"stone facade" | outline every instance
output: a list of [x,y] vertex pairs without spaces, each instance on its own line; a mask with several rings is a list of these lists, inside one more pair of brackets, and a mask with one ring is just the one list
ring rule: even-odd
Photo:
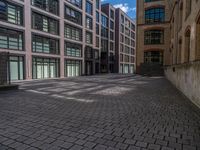
[[[160,49],[164,50],[163,61],[164,69],[166,77],[195,104],[200,107],[200,93],[199,95],[200,87],[200,82],[199,78],[200,70],[200,62],[199,64],[200,56],[200,0],[177,0],[171,1],[167,0],[163,1],[157,1],[145,2],[138,0],[137,7],[137,68],[137,72],[140,73],[140,67],[144,60],[144,51],[154,49]],[[160,28],[165,28],[164,35],[164,43],[160,45],[153,44],[151,45],[145,45],[144,43],[145,35],[144,37],[145,30],[151,28],[157,29]],[[146,10],[152,7],[156,8],[160,7],[164,7],[165,13],[165,21],[158,22],[150,24],[145,24],[144,18],[148,17]],[[146,16],[144,15],[146,11]]]
[[165,68],[165,73],[167,78],[184,94],[195,104],[200,107],[200,61],[199,63],[200,57],[200,4],[200,0],[189,0],[185,1],[181,0],[177,0],[177,1],[173,3],[173,10],[171,13],[170,27],[171,31],[171,39],[169,47],[170,51],[170,59],[171,57],[170,65]]
[[8,78],[9,75],[7,74],[9,74],[8,69],[8,65],[9,53],[4,52],[0,52],[0,85],[3,85],[8,84],[9,79]]
[[[149,52],[156,51],[163,53],[163,61],[163,65],[168,65],[170,61],[169,52],[168,46],[170,42],[170,39],[168,38],[170,35],[170,30],[169,23],[170,17],[168,1],[166,0],[149,2],[145,2],[140,0],[137,0],[137,37],[136,52],[136,59],[137,65],[136,69],[137,73],[141,73],[141,65],[146,62],[144,57],[145,52]],[[155,8],[164,8],[165,17],[163,18],[165,19],[160,22],[154,22],[148,23],[145,18],[145,14],[146,10],[149,10]],[[145,31],[150,31],[152,30],[163,30],[164,34],[163,41],[162,43],[145,43]]]

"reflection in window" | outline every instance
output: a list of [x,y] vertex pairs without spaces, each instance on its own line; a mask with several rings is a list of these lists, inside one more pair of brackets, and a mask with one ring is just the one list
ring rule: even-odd
[[81,61],[75,60],[66,60],[65,63],[65,76],[67,77],[71,77],[80,76],[81,74]]
[[144,55],[144,62],[150,64],[152,63],[161,64],[162,66],[163,62],[163,52],[157,51],[148,51],[150,52],[145,52]]
[[23,32],[12,30],[4,28],[0,28],[0,48],[7,49],[19,50],[23,50]]
[[39,79],[50,78],[54,78],[59,77],[59,59],[47,58],[39,58],[33,57],[33,70],[31,71],[33,71],[32,75],[33,73],[33,79]]
[[37,35],[32,35],[32,51],[35,52],[47,53],[52,54],[59,54],[59,40],[48,38]]
[[9,3],[5,1],[0,0],[0,20],[7,21],[14,24],[23,25],[23,8],[19,6]]
[[161,7],[157,8],[151,8],[146,10],[145,13],[145,23],[155,23],[164,22],[165,20],[165,9]]
[[24,57],[20,56],[10,56],[9,60],[10,70],[10,77],[11,81],[18,80],[23,80],[24,78]]

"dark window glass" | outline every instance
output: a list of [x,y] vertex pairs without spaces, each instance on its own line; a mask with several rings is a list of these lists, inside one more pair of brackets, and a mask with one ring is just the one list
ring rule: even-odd
[[87,16],[86,17],[86,27],[87,29],[91,29],[91,31],[93,27],[92,24],[93,26],[93,22],[92,18],[91,18]]
[[145,31],[144,36],[144,43],[147,44],[163,44],[164,42],[164,30],[148,30],[150,31]]
[[100,7],[100,0],[96,0],[96,9],[99,9]]
[[7,21],[11,23],[19,25],[23,25],[23,8],[19,6],[9,3],[10,2],[0,0],[0,20]]
[[96,12],[96,22],[99,22],[99,12]]
[[57,15],[59,14],[59,1],[57,0],[32,0],[32,5],[34,5],[34,6],[42,9],[49,12],[54,14]]
[[75,6],[81,9],[82,9],[82,0],[66,0]]
[[92,10],[93,12],[92,5],[90,2],[86,1],[86,13],[90,14],[91,16],[93,13]]
[[59,40],[49,38],[37,35],[32,35],[32,51],[35,52],[47,53],[52,54],[59,54]]
[[108,52],[108,40],[102,39],[101,40],[101,51],[104,52]]
[[59,33],[59,22],[56,20],[46,16],[33,12],[32,15],[32,28],[38,30],[51,33],[52,34],[58,35]]
[[93,59],[93,49],[91,47],[87,46],[85,48],[85,58],[88,59]]
[[79,11],[75,11],[77,10],[71,8],[67,6],[65,6],[65,19],[69,20],[80,25],[82,25],[82,15]]
[[65,38],[71,39],[79,41],[82,41],[82,30],[76,27],[72,26],[68,24],[66,24],[65,27],[65,31],[64,32]]
[[65,55],[68,56],[77,57],[81,57],[82,53],[82,45],[74,43],[69,42],[65,42]]
[[23,38],[23,32],[12,30],[4,28],[0,28],[0,48],[7,49],[19,50],[23,50],[24,45]]
[[88,44],[92,44],[93,42],[93,36],[91,32],[86,32],[86,43]]
[[152,63],[161,64],[162,66],[163,62],[163,53],[158,51],[151,51],[149,52],[145,52],[144,55],[144,62],[147,63]]
[[157,7],[159,8],[152,8],[145,11],[145,23],[148,23],[146,24],[151,23],[155,23],[164,22],[165,20],[165,9],[161,7]]

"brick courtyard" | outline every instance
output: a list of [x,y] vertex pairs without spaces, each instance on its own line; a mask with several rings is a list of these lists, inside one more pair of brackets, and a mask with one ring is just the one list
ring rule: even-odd
[[55,80],[35,81],[28,81],[22,82],[19,91],[5,92],[0,92],[0,150],[9,149],[13,149],[22,150],[26,149],[57,150],[63,149],[76,150],[85,150],[89,149],[102,150],[106,149],[111,150],[147,150],[200,150],[200,111],[194,106],[177,90],[164,78],[151,78],[138,76],[108,75],[102,75],[103,76],[81,77]]

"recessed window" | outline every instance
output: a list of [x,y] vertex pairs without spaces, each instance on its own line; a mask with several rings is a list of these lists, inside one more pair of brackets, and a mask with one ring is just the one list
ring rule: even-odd
[[23,40],[24,42],[23,37],[23,32],[19,31],[12,30],[4,28],[0,28],[0,48],[5,49],[19,50],[22,51],[24,46],[23,45],[24,43]]
[[161,64],[162,66],[163,62],[163,52],[157,51],[147,51],[149,52],[144,52],[144,63],[150,64],[154,63],[152,64]]
[[145,23],[149,24],[150,23],[155,23],[164,22],[165,20],[165,9],[163,7],[159,7],[157,8],[152,8],[145,10]]
[[32,5],[34,5],[34,6],[42,9],[49,12],[54,14],[57,15],[59,14],[59,0],[32,0]]
[[72,39],[73,40],[82,41],[82,29],[78,28],[68,24],[65,24],[64,34],[65,38]]
[[65,7],[65,19],[66,19],[73,22],[78,24],[81,25],[82,25],[82,14],[78,11],[70,7],[66,6]]
[[77,57],[81,57],[82,53],[82,45],[74,43],[69,42],[65,42],[65,54],[66,56]]
[[91,32],[86,32],[86,43],[88,44],[92,44],[93,42],[93,38],[92,40],[93,37]]
[[59,54],[59,40],[45,37],[38,35],[32,35],[32,51],[35,52],[43,53],[54,54]]
[[38,30],[45,32],[48,32],[52,34],[59,35],[59,23],[58,21],[54,19],[40,14],[33,12],[32,15],[32,28]]
[[164,30],[147,30],[149,31],[145,31],[144,36],[144,41],[145,45],[150,44],[163,44],[164,42]]
[[77,60],[66,60],[65,63],[65,76],[67,77],[71,77],[80,76],[81,74],[81,61]]
[[87,13],[91,15],[94,13],[91,11],[93,11],[92,4],[90,2],[86,1],[86,13]]
[[19,6],[13,4],[6,1],[4,1],[0,0],[0,20],[7,21],[11,23],[19,25],[23,25],[23,8]]
[[10,73],[10,77],[11,81],[19,80],[23,80],[24,78],[24,57],[22,56],[10,56],[9,59]]
[[91,18],[87,16],[86,17],[86,27],[87,29],[91,29],[92,31],[93,26],[93,22],[92,18]]
[[67,0],[68,2],[81,9],[82,9],[82,0]]
[[49,58],[43,58],[37,57],[33,57],[32,62],[33,67],[32,72],[33,79],[39,79],[50,78],[54,78],[59,77],[59,70],[60,66],[59,63],[60,65],[59,59]]

